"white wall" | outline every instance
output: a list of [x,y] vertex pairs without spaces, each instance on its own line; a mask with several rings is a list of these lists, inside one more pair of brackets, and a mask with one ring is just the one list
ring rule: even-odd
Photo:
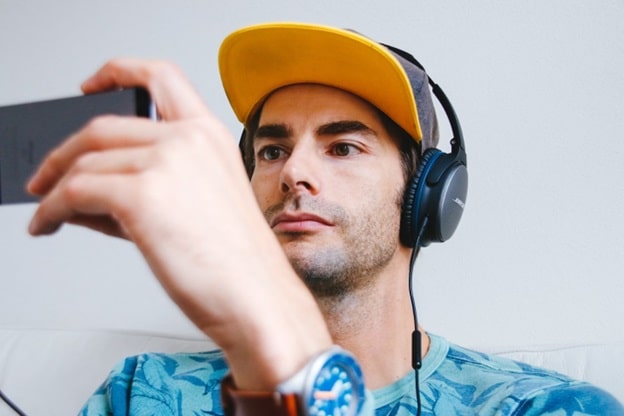
[[[191,0],[91,1],[0,0],[0,105],[78,94],[80,82],[108,58],[123,55],[172,59],[184,69],[211,107],[237,132],[239,128],[221,91],[216,60],[218,45],[224,36],[242,25],[272,20],[300,20],[354,28],[372,37],[412,51],[451,98],[463,124],[469,159],[470,185],[467,210],[456,236],[448,243],[427,248],[417,266],[419,315],[427,328],[466,345],[548,344],[584,340],[590,343],[622,342],[624,248],[624,168],[622,163],[624,122],[624,3],[618,0],[436,1],[432,0],[376,1],[229,0],[225,2]],[[79,328],[92,321],[99,328],[141,329],[158,332],[173,326],[181,334],[197,334],[179,313],[171,312],[170,304],[131,245],[68,226],[51,238],[29,238],[25,230],[34,205],[0,206],[0,303],[5,311],[17,311],[2,316],[3,324],[47,325],[58,328]],[[66,299],[51,298],[49,288],[61,285],[67,293]]]

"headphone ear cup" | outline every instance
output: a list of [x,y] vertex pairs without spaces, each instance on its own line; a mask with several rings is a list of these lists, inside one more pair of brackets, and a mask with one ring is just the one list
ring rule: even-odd
[[443,242],[449,239],[454,233],[463,214],[467,193],[468,179],[465,161],[457,158],[455,154],[448,154],[436,149],[428,149],[424,154],[418,170],[406,188],[401,216],[400,240],[407,247],[426,246],[433,242]]
[[421,231],[422,225],[421,223],[424,218],[423,208],[428,204],[423,196],[427,173],[431,170],[431,165],[442,155],[441,151],[435,148],[430,148],[424,152],[416,172],[408,182],[405,188],[401,215],[400,236],[401,243],[408,247],[415,247],[418,242],[418,236]]

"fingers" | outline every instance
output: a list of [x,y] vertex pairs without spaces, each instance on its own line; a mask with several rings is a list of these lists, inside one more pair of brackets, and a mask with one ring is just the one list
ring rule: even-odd
[[209,111],[198,94],[178,67],[171,63],[163,61],[151,61],[128,58],[121,58],[110,61],[82,84],[82,88],[85,93],[91,93],[120,88],[135,87],[139,86],[148,89],[158,109],[160,116],[165,120],[175,120],[205,116]]
[[69,224],[85,227],[107,235],[127,239],[129,239],[126,231],[121,228],[119,223],[107,215],[84,215],[78,214],[67,221]]
[[[82,84],[84,93],[91,93],[118,88],[141,86],[149,90],[163,120],[168,121],[203,118],[214,124],[220,123],[208,109],[178,67],[173,64],[162,61],[150,61],[127,58],[111,60]],[[149,143],[158,133],[158,129],[148,120],[139,121],[131,118],[100,117],[88,124],[86,128],[75,134],[64,144],[49,155],[27,186],[28,191],[36,195],[45,195],[65,173],[77,156],[86,152],[105,148],[133,146]]]
[[[58,173],[66,168],[56,169],[46,168],[34,178],[35,185],[49,190],[41,201],[29,225],[29,232],[33,235],[44,235],[53,233],[65,222],[88,227],[106,234],[127,238],[127,234],[118,220],[119,214],[134,192],[131,189],[134,175],[140,173],[148,164],[153,151],[147,146],[130,147],[106,149],[77,154],[77,160],[71,163],[71,168],[62,175]],[[63,155],[56,160],[62,160]]]
[[29,227],[29,232],[33,235],[51,234],[57,230],[64,221],[85,226],[108,234],[125,237],[116,220],[110,217],[114,205],[118,210],[117,195],[130,185],[129,181],[132,175],[141,171],[148,165],[153,149],[149,145],[158,140],[162,134],[156,123],[142,119],[107,116],[95,121],[72,137],[48,156],[28,184],[28,190],[37,195],[44,195]]
[[112,116],[104,116],[93,120],[84,128],[72,136],[59,147],[52,151],[44,160],[30,180],[26,189],[34,195],[44,195],[65,175],[78,157],[86,153],[114,148],[126,148],[146,145],[155,141],[161,132],[156,123],[147,119]]
[[139,146],[128,148],[116,148],[94,151],[81,155],[71,166],[67,173],[57,180],[41,201],[29,225],[29,232],[33,235],[44,235],[53,233],[65,222],[88,227],[106,234],[127,238],[128,235],[122,223],[123,219],[137,197],[137,189],[144,190],[145,186],[137,185],[140,177],[154,162],[154,156],[158,154],[151,146]]
[[[94,217],[93,223],[103,228],[103,218],[111,212],[111,205],[115,203],[124,192],[128,185],[128,178],[121,175],[81,174],[66,179],[64,184],[53,189],[40,203],[29,225],[29,233],[34,236],[52,234],[65,222],[85,223],[84,217]],[[112,221],[107,218],[107,230],[112,228]],[[108,231],[109,235],[114,232]]]
[[[192,197],[200,190],[205,191],[209,179],[218,178],[214,171],[236,173],[235,177],[242,183],[247,183],[242,166],[223,161],[233,158],[237,150],[231,135],[218,136],[226,131],[220,127],[193,120],[175,123],[155,123],[148,120],[108,116],[78,133],[48,157],[29,183],[28,189],[43,196],[29,228],[32,235],[50,234],[56,231],[64,221],[82,225],[110,234],[133,238],[131,225],[149,216],[143,207],[146,203],[150,207],[161,206],[160,202],[152,203],[154,198],[161,200],[176,192],[180,195],[175,199],[194,205]],[[218,188],[223,186],[221,179],[214,179],[212,186]],[[219,144],[229,144],[229,149]]]
[[[118,59],[109,62],[83,84],[84,92],[91,93],[119,87],[142,86],[148,88],[158,105],[163,121],[157,123],[145,118],[112,116],[100,116],[90,122],[47,156],[27,185],[28,191],[36,195],[43,196],[29,228],[32,235],[49,234],[55,231],[65,222],[83,225],[109,234],[133,238],[130,225],[145,214],[132,201],[140,200],[140,192],[145,192],[145,184],[134,174],[145,170],[166,171],[168,163],[173,160],[169,144],[184,152],[175,159],[183,161],[174,172],[169,172],[165,177],[174,180],[176,175],[182,174],[189,158],[197,158],[199,167],[209,166],[214,170],[218,167],[235,172],[246,181],[241,163],[224,163],[223,159],[239,159],[235,144],[229,131],[206,107],[177,67],[166,62]],[[190,183],[200,178],[218,177],[213,172],[190,175],[190,179],[167,185],[159,182],[157,194],[165,189],[175,190],[179,183]],[[194,149],[195,144],[200,144],[200,150]],[[180,197],[186,198],[192,191]],[[194,188],[199,190],[203,183]]]

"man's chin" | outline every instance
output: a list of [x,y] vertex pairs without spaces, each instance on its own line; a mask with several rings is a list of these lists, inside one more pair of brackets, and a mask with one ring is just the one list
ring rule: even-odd
[[331,242],[319,235],[288,235],[284,236],[280,236],[278,239],[281,246],[288,259],[292,262],[297,261],[303,262],[310,261],[305,259],[312,259],[320,254],[320,253],[329,251],[334,252],[341,252],[342,248],[331,244]]

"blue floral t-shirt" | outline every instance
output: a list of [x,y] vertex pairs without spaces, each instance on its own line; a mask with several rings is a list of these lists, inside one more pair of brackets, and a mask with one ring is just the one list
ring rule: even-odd
[[[624,408],[615,398],[603,390],[584,382],[574,380],[557,373],[499,357],[475,352],[449,343],[443,338],[430,334],[430,349],[419,372],[419,381],[422,416],[478,415],[482,416],[535,415],[572,416],[595,415],[624,416]],[[117,365],[104,383],[87,402],[81,412],[83,416],[104,415],[223,415],[220,399],[220,382],[229,369],[220,351],[198,353],[163,354],[151,353],[128,358]],[[416,415],[415,376],[413,372],[394,383],[369,393],[365,409],[367,414],[376,416],[395,415]]]

